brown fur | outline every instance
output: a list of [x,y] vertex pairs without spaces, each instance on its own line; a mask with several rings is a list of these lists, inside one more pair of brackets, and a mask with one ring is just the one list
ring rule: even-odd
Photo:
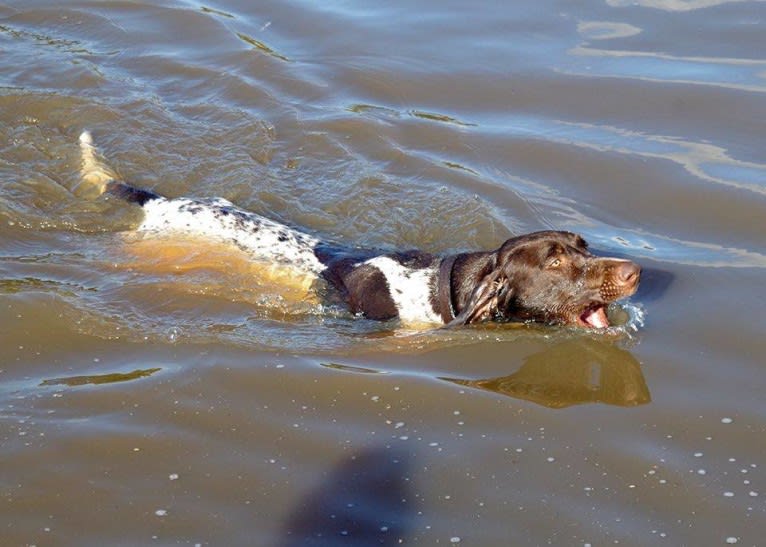
[[586,242],[579,236],[570,232],[544,231],[509,239],[499,249],[489,252],[470,253],[458,256],[452,271],[452,300],[458,316],[449,324],[465,324],[489,320],[536,321],[551,324],[570,324],[587,326],[582,318],[585,311],[602,308],[614,300],[633,294],[637,288],[640,276],[640,267],[627,260],[597,257],[588,251]]

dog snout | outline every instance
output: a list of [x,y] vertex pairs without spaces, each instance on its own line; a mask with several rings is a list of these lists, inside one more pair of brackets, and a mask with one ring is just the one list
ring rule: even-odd
[[640,277],[641,269],[639,265],[629,261],[619,262],[615,269],[614,274],[615,281],[624,286],[633,286],[637,285]]

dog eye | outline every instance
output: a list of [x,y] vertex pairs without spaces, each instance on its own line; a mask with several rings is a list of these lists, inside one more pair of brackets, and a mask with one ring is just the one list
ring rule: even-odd
[[560,266],[561,264],[561,259],[557,258],[555,259],[554,259],[547,265],[551,268],[556,268]]

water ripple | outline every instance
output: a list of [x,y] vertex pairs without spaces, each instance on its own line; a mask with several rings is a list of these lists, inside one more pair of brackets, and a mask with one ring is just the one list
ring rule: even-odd
[[706,85],[736,90],[760,93],[766,92],[766,82],[763,71],[766,66],[766,61],[748,59],[675,56],[657,52],[637,51],[620,51],[599,49],[583,46],[578,46],[567,51],[571,56],[584,58],[582,62],[571,67],[558,69],[561,73],[616,78],[632,78],[651,82],[672,83],[691,85]]
[[638,6],[672,12],[684,12],[702,9],[729,4],[750,1],[748,0],[606,0],[607,5],[614,7],[629,7]]

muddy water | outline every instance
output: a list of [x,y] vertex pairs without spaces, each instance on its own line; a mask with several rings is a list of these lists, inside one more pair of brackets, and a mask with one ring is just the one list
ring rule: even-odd
[[[301,545],[440,544],[493,545],[762,545],[766,529],[766,382],[764,328],[766,256],[766,3],[742,1],[434,2],[141,2],[0,0],[0,535],[3,545]],[[630,257],[645,266],[644,286],[620,311],[626,324],[607,335],[529,326],[419,332],[355,319],[314,301],[293,297],[208,249],[186,249],[207,260],[170,263],[130,246],[126,233],[141,220],[138,211],[112,201],[87,199],[78,177],[77,135],[88,127],[111,165],[126,179],[168,195],[218,196],[331,240],[386,249],[419,248],[434,252],[493,247],[510,235],[549,227],[579,231],[601,252]]]

